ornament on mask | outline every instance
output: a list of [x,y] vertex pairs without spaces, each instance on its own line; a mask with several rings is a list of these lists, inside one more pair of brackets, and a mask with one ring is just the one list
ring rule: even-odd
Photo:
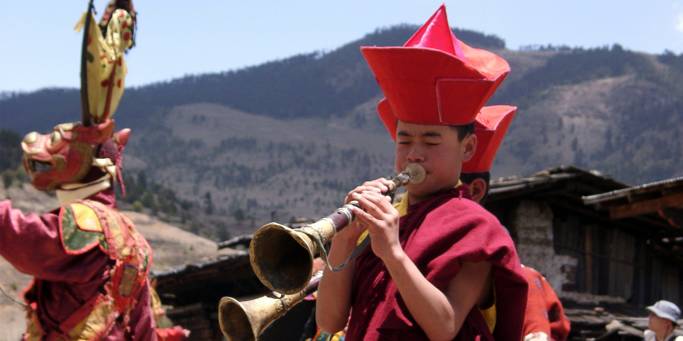
[[[124,82],[127,70],[124,58],[124,53],[134,45],[135,12],[131,1],[119,0],[111,0],[99,26],[95,21],[93,14],[94,9],[91,0],[86,11],[76,26],[76,30],[83,30],[83,41],[81,51],[81,101],[82,113],[81,122],[58,124],[51,133],[43,134],[32,132],[26,135],[21,144],[24,155],[23,164],[33,186],[40,190],[48,191],[62,188],[66,184],[77,184],[88,175],[92,167],[98,168],[106,175],[121,182],[121,154],[131,131],[126,129],[114,134],[115,123],[112,118],[124,91]],[[110,139],[116,144],[116,151],[107,157],[98,156],[101,146]]]

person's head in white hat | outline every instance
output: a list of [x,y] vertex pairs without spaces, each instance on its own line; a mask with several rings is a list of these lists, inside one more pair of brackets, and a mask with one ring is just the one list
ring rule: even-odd
[[656,335],[656,340],[666,340],[673,332],[677,323],[677,320],[680,318],[681,314],[679,307],[673,303],[665,300],[661,300],[652,305],[645,308],[650,312],[649,316],[648,329],[652,330]]

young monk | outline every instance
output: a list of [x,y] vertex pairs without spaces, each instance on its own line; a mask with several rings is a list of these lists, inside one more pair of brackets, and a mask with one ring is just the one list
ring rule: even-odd
[[[489,187],[490,171],[498,149],[516,112],[516,108],[509,106],[493,106],[484,108],[477,116],[475,124],[475,133],[478,143],[477,150],[474,156],[463,164],[461,179],[468,187],[472,200],[479,202],[483,201],[488,195]],[[524,324],[523,331],[524,341],[565,341],[570,333],[570,320],[565,316],[562,304],[555,292],[545,278],[533,268],[522,265],[522,272],[528,283],[528,291],[527,304],[524,316]]]
[[406,186],[407,194],[395,208],[383,193],[390,185],[386,179],[371,180],[349,192],[346,201],[358,201],[359,208],[354,210],[356,221],[333,238],[329,258],[332,263],[341,263],[354,249],[362,231],[367,229],[372,246],[341,272],[326,271],[320,284],[316,309],[317,323],[323,331],[336,332],[348,323],[347,340],[494,340],[520,340],[527,287],[512,240],[494,216],[469,199],[459,180],[462,163],[472,157],[478,143],[472,129],[475,116],[509,71],[509,66],[503,59],[490,52],[471,48],[455,38],[448,24],[445,7],[441,7],[402,47],[363,47],[362,51],[386,98],[377,106],[380,116],[396,144],[395,155],[396,171],[401,170],[411,163],[420,164],[427,172],[423,182]]
[[477,150],[471,159],[463,164],[460,178],[463,183],[467,185],[471,199],[479,203],[483,202],[488,194],[489,188],[490,172],[498,149],[516,113],[517,108],[512,106],[500,105],[495,106],[487,106],[483,108],[476,118],[475,123],[474,133],[477,139]]

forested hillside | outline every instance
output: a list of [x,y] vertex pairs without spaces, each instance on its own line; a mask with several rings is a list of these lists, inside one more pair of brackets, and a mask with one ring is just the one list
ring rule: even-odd
[[[242,69],[190,76],[128,89],[116,117],[118,126],[134,128],[126,160],[127,175],[131,183],[130,204],[173,217],[195,230],[217,239],[254,228],[268,220],[288,220],[296,216],[315,216],[326,213],[341,203],[344,193],[365,179],[392,174],[392,145],[375,113],[375,105],[382,95],[359,51],[361,45],[399,45],[408,38],[417,27],[400,26],[380,30],[328,52],[303,54]],[[640,183],[680,175],[683,161],[683,56],[670,53],[655,55],[626,50],[617,45],[591,49],[547,46],[516,51],[507,49],[500,38],[471,31],[455,30],[456,35],[470,45],[494,50],[508,60],[513,70],[489,104],[512,104],[520,108],[500,151],[493,171],[495,176],[524,175],[561,164],[573,164],[583,168],[596,169],[627,183]],[[78,92],[74,89],[45,89],[30,93],[4,94],[0,99],[0,128],[23,134],[32,129],[47,130],[57,123],[80,118]],[[0,148],[7,159],[18,160],[17,150]],[[17,144],[18,135],[5,132],[0,139]],[[8,168],[15,169],[19,163],[10,164],[2,159]]]

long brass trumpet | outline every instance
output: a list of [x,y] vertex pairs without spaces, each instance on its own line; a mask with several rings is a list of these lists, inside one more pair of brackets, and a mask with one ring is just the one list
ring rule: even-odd
[[[349,224],[353,218],[351,207],[357,204],[352,202],[338,209],[333,213],[309,225],[297,229],[293,229],[274,222],[264,225],[254,233],[250,246],[250,262],[253,270],[263,285],[274,291],[289,294],[293,294],[303,290],[312,274],[313,259],[324,251],[324,246],[333,236],[337,232]],[[409,164],[406,169],[391,179],[394,185],[385,195],[392,195],[398,187],[411,183],[416,184],[422,182],[425,177],[424,168],[417,164]]]
[[270,324],[284,315],[293,307],[300,302],[308,295],[316,290],[322,274],[322,270],[313,276],[304,290],[293,294],[279,296],[273,293],[267,295],[240,301],[231,297],[224,297],[219,301],[218,315],[219,325],[222,332],[229,341],[247,341],[256,340]]

